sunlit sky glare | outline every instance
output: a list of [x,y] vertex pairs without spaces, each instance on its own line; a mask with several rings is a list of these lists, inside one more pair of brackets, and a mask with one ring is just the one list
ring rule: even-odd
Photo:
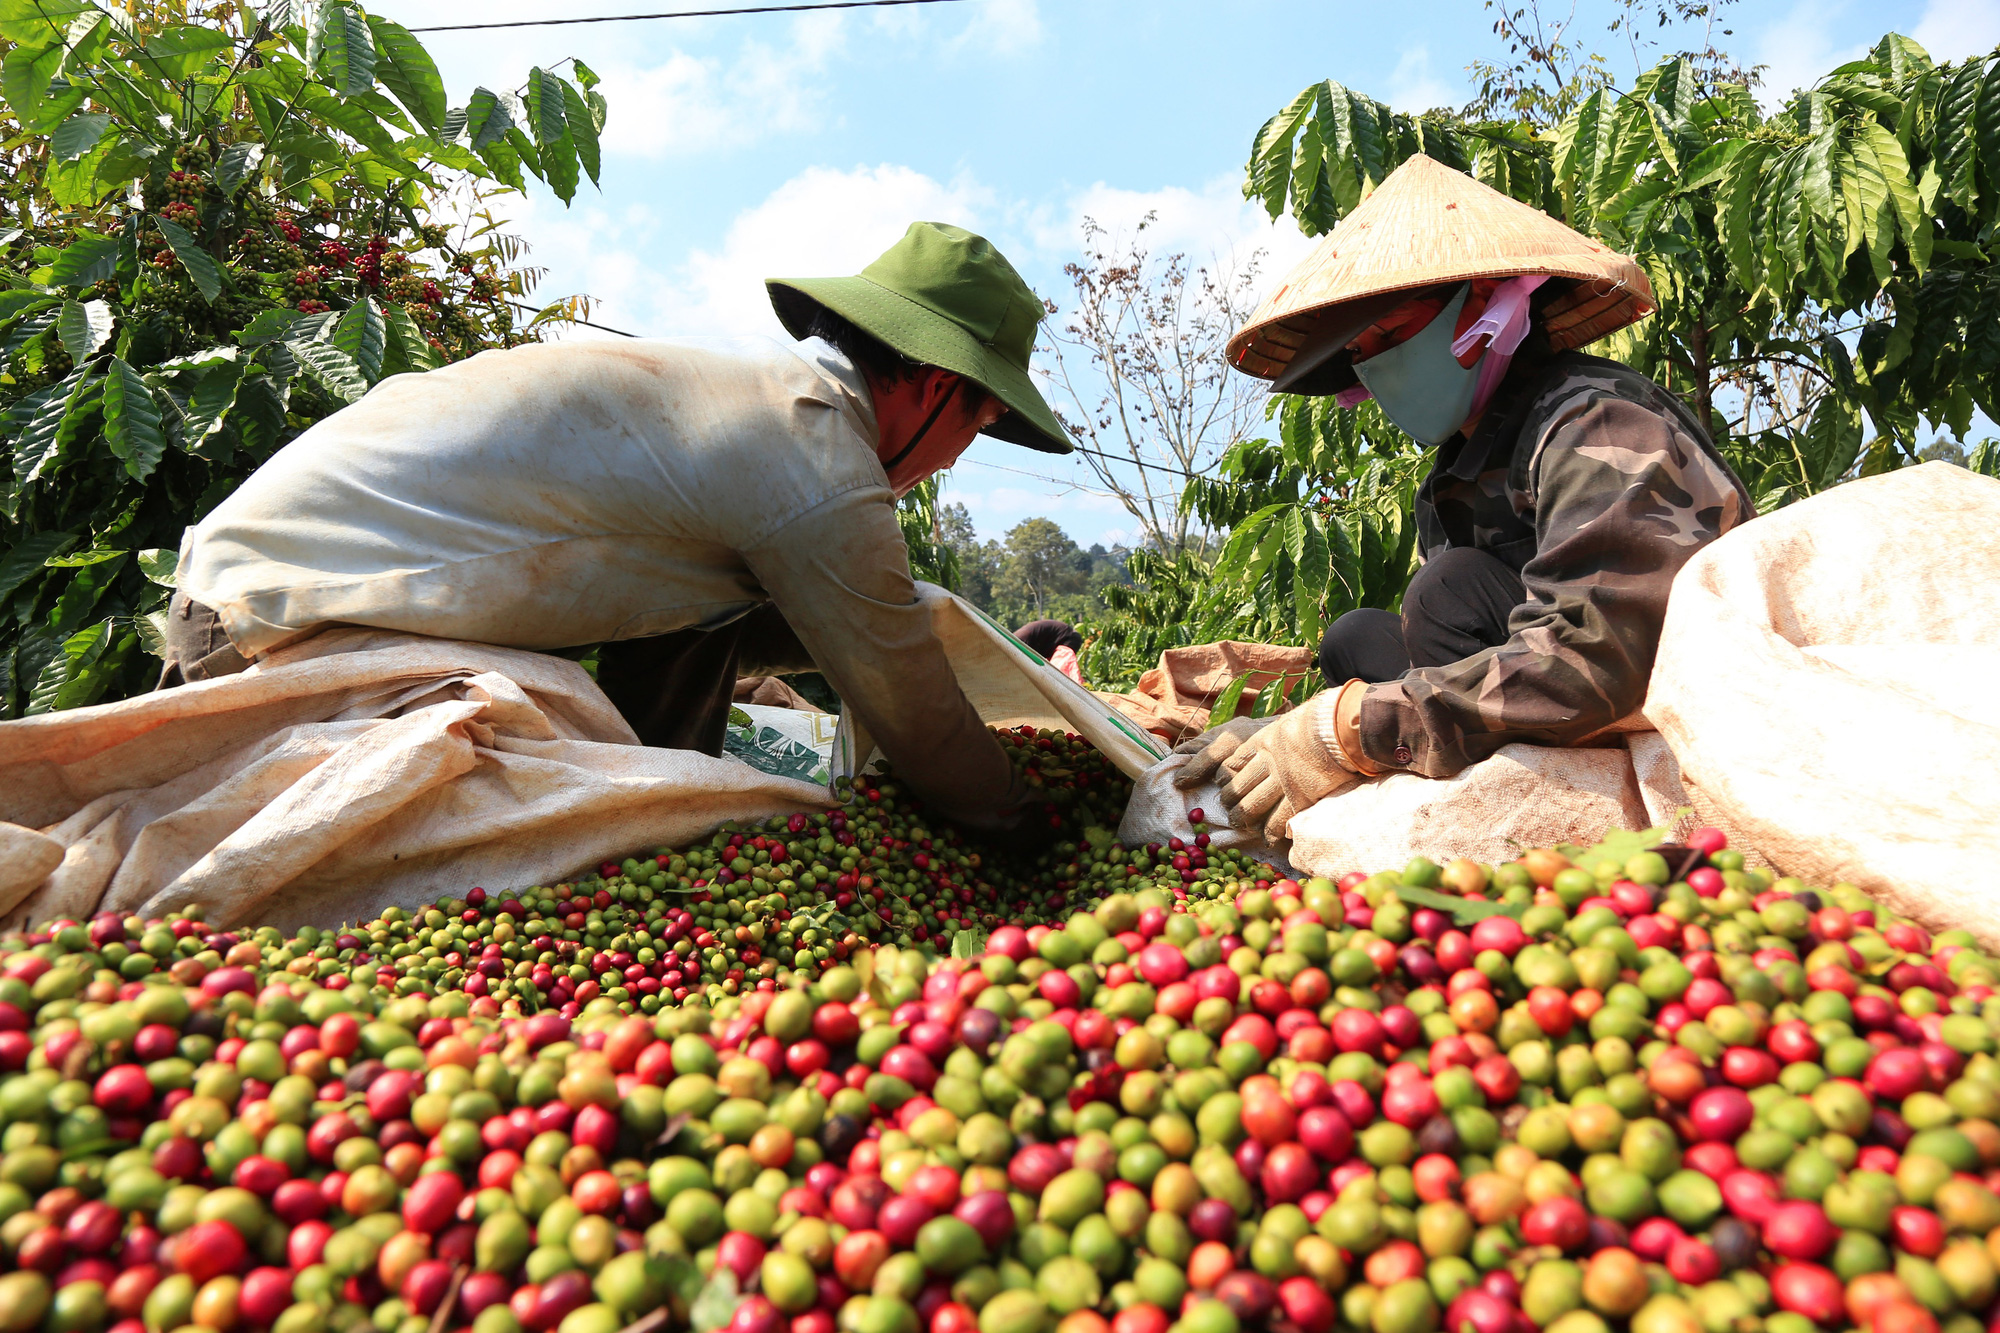
[[[763,278],[856,272],[919,218],[961,224],[989,236],[1042,295],[1068,305],[1064,264],[1078,257],[1086,216],[1122,236],[1152,212],[1151,246],[1205,263],[1244,264],[1261,251],[1263,281],[1273,281],[1308,245],[1287,220],[1275,223],[1241,197],[1242,168],[1254,130],[1303,86],[1329,77],[1409,111],[1463,103],[1473,92],[1466,65],[1501,54],[1482,0],[1359,5],[1309,0],[964,0],[899,8],[425,34],[456,106],[479,84],[517,88],[530,66],[577,57],[597,71],[610,106],[601,192],[586,185],[567,210],[541,186],[501,204],[547,273],[539,298],[584,291],[598,299],[601,323],[646,336],[782,333],[763,295]],[[1939,60],[1990,50],[2000,41],[2000,0],[1746,0],[1724,9],[1717,41],[1741,62],[1764,65],[1767,92],[1781,94],[1864,52],[1886,30],[1911,34]],[[1086,467],[982,438],[946,478],[946,499],[966,504],[982,537],[998,537],[1026,516],[1050,516],[1084,545],[1134,540],[1137,526],[1114,500],[1095,493]],[[410,26],[718,7],[687,0],[375,0],[370,9]],[[1577,0],[1573,32],[1629,83],[1635,62],[1623,35],[1605,35],[1609,0]]]

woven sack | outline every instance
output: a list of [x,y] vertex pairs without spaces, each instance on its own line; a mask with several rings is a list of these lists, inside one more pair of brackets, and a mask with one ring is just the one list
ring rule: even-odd
[[1989,949],[2000,948],[2000,920],[1991,883],[2000,848],[2000,699],[1992,684],[2000,659],[2000,481],[1937,462],[1848,483],[1740,527],[1697,554],[1677,575],[1644,711],[1677,755],[1693,809],[1780,871],[1820,885],[1846,881],[1933,929],[1967,928]]

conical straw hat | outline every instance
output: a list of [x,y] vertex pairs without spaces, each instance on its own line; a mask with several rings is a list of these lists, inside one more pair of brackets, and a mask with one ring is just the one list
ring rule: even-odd
[[1542,273],[1575,281],[1542,312],[1552,349],[1575,348],[1640,319],[1655,308],[1650,282],[1636,262],[1464,174],[1421,154],[1409,158],[1327,235],[1284,279],[1228,344],[1231,365],[1264,380],[1281,376],[1299,349],[1341,319],[1345,307],[1387,294],[1487,278]]

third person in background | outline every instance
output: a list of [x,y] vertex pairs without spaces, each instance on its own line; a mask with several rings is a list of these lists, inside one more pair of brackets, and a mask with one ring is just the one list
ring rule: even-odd
[[1069,623],[1058,619],[1043,618],[1029,622],[1015,631],[1015,636],[1058,670],[1079,684],[1083,684],[1080,668],[1079,656],[1084,642],[1077,630]]

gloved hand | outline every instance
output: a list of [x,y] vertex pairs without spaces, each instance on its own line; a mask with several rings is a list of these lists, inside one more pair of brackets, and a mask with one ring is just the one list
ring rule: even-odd
[[1335,722],[1344,689],[1322,693],[1253,735],[1225,746],[1221,737],[1188,764],[1190,770],[1214,757],[1215,765],[1231,775],[1221,795],[1233,827],[1262,830],[1268,843],[1276,844],[1289,838],[1289,820],[1319,801],[1357,785],[1363,776],[1352,768],[1336,739]]
[[[1215,726],[1197,736],[1176,745],[1172,753],[1193,756],[1173,777],[1174,785],[1181,790],[1192,790],[1216,782],[1225,762],[1247,741],[1274,723],[1276,719],[1254,719],[1238,718]],[[1221,781],[1227,781],[1227,774],[1223,774]]]

